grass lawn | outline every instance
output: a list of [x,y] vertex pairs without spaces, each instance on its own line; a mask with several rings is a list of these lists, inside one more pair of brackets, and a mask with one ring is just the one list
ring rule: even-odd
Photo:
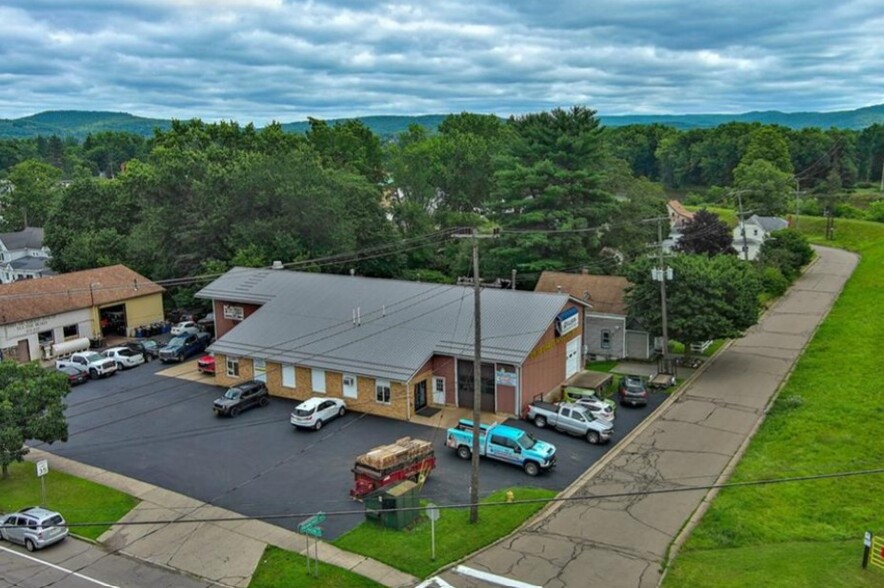
[[[881,379],[881,336],[884,326],[884,224],[836,219],[836,241],[823,242],[824,219],[801,218],[799,228],[817,242],[859,251],[863,258],[833,309],[806,350],[731,479],[737,481],[877,468],[884,450],[884,436],[879,425],[884,414],[884,386]],[[746,586],[884,586],[884,574],[879,571],[857,572],[861,554],[861,538],[866,529],[884,534],[884,476],[876,475],[725,490],[718,496],[672,566],[664,587]]]
[[[431,526],[428,520],[422,519],[414,528],[404,531],[391,530],[366,522],[333,542],[340,548],[370,557],[421,578],[427,577],[441,567],[459,559],[483,547],[508,534],[543,507],[543,502],[523,505],[486,506],[480,509],[479,522],[475,525],[469,524],[469,510],[442,509],[440,518],[436,523],[436,561],[431,561]],[[556,492],[539,488],[521,487],[512,489],[516,500],[551,498],[556,496]],[[505,500],[505,489],[491,494],[484,502],[496,502]]]
[[585,366],[587,370],[602,372],[609,372],[620,362],[616,360],[611,360],[609,361],[599,361],[587,362]]
[[306,565],[306,558],[300,554],[288,551],[272,546],[267,546],[249,585],[249,588],[285,588],[300,587],[333,588],[343,587],[366,588],[382,587],[382,585],[362,576],[320,561],[318,568],[318,578],[307,574]]
[[[89,522],[115,522],[127,513],[137,504],[138,500],[122,492],[92,482],[52,470],[50,465],[50,471],[46,477],[46,507],[61,513],[69,524]],[[28,462],[11,464],[8,479],[0,479],[0,511],[9,512],[40,504],[41,500],[41,481],[36,477],[35,464]],[[71,532],[91,539],[97,539],[110,525],[97,526],[71,527]]]

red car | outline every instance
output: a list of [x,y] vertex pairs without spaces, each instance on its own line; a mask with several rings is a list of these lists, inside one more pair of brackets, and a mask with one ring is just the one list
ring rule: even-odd
[[213,354],[209,354],[204,356],[198,360],[197,365],[199,372],[210,375],[215,375],[215,359]]
[[83,383],[90,379],[89,372],[78,367],[72,366],[65,366],[57,369],[59,372],[63,373],[68,377],[69,383],[72,386]]

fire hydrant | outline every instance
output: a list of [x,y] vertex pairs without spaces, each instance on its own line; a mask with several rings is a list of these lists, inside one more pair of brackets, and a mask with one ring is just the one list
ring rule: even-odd
[[505,495],[506,497],[506,502],[511,504],[514,500],[514,493],[512,490],[508,490]]

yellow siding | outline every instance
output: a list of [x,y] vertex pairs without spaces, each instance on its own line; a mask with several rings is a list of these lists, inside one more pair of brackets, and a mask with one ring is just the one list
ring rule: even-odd
[[127,300],[125,303],[125,307],[127,323],[127,330],[130,336],[131,336],[135,328],[141,326],[157,322],[163,321],[164,317],[161,293],[157,293]]

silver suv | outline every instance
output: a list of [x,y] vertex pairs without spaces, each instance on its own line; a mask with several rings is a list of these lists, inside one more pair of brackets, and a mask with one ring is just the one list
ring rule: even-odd
[[59,513],[35,506],[0,517],[0,539],[24,545],[28,551],[32,552],[62,540],[68,535],[68,529],[64,519]]

